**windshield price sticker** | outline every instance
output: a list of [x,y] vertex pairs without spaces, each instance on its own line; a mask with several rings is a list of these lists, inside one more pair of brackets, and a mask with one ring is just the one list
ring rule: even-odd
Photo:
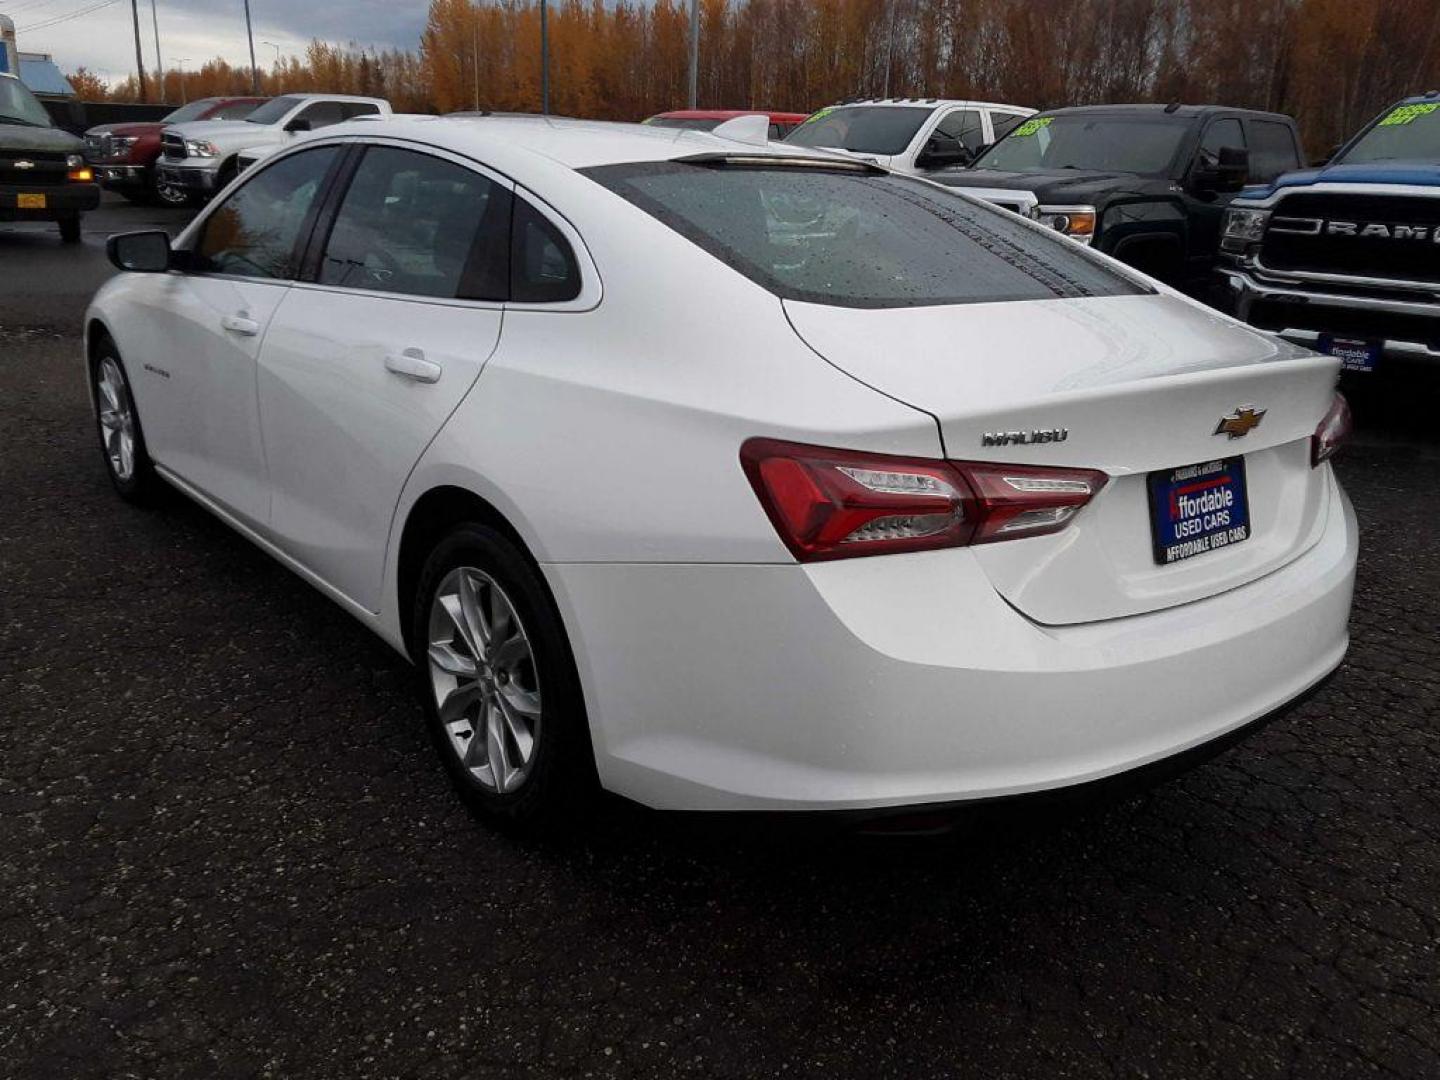
[[1027,120],[1017,127],[1011,134],[1015,137],[1021,137],[1030,136],[1047,127],[1053,122],[1054,117],[1036,117]]
[[1428,115],[1440,109],[1440,103],[1421,103],[1400,106],[1396,108],[1379,122],[1378,126],[1393,126],[1410,124],[1419,117]]

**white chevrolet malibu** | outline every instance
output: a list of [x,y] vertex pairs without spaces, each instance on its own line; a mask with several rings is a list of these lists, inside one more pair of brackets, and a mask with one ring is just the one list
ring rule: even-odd
[[742,137],[584,122],[411,118],[340,125],[254,165],[172,243],[160,232],[111,239],[120,274],[101,289],[86,317],[87,364],[104,460],[121,495],[141,502],[163,481],[189,495],[328,596],[417,665],[436,745],[457,786],[477,809],[516,821],[553,816],[595,784],[657,808],[862,811],[941,804],[1066,788],[1200,755],[1283,709],[1334,670],[1344,656],[1357,546],[1356,519],[1327,461],[1348,431],[1348,411],[1335,393],[1337,363],[1248,329],[1018,216],[861,162]]

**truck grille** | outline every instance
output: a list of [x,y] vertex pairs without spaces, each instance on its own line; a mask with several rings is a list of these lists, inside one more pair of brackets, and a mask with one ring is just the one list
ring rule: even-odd
[[10,151],[0,151],[0,185],[24,188],[31,188],[63,185],[68,179],[67,155],[50,152]]
[[187,150],[183,137],[164,132],[161,139],[163,156],[169,160],[184,160],[188,155]]
[[1268,270],[1313,272],[1403,281],[1440,282],[1440,245],[1434,242],[1440,226],[1440,199],[1378,194],[1301,193],[1285,196],[1276,207],[1261,245],[1261,261]]

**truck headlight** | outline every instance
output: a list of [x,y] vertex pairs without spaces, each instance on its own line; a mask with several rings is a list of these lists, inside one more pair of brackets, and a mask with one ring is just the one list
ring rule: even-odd
[[1271,214],[1269,210],[1257,210],[1231,207],[1226,210],[1223,226],[1223,239],[1234,240],[1243,243],[1253,243],[1261,240]]
[[71,154],[66,157],[67,172],[67,179],[74,182],[83,182],[88,183],[93,181],[93,173],[82,155]]
[[199,158],[213,158],[219,155],[219,149],[212,142],[202,139],[186,139],[185,143],[188,156]]
[[1094,237],[1097,221],[1097,213],[1095,206],[1053,206],[1039,205],[1034,212],[1035,220],[1081,243],[1090,244]]

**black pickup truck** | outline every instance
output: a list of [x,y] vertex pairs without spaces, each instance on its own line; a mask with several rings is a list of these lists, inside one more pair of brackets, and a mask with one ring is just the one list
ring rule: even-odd
[[1033,218],[1179,288],[1205,297],[1211,290],[1223,213],[1231,199],[1245,184],[1265,182],[1301,166],[1301,142],[1293,120],[1285,115],[1222,107],[1174,105],[1087,106],[1046,111],[1026,119],[1000,141],[982,151],[970,167],[933,173],[929,177]]

